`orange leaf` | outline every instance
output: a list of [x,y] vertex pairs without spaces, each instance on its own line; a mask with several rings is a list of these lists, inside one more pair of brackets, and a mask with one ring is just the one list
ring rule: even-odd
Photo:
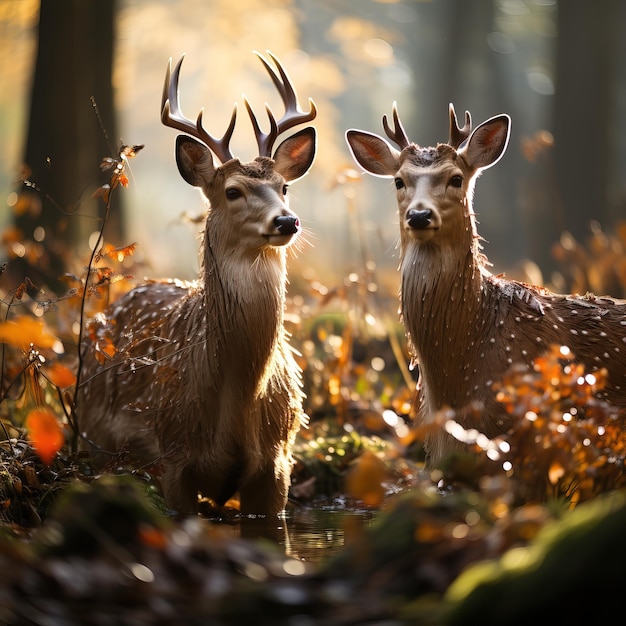
[[553,461],[548,471],[548,477],[551,484],[556,484],[559,480],[565,474],[565,470],[561,464],[557,461]]
[[31,343],[38,348],[51,348],[58,340],[56,337],[45,330],[43,322],[29,317],[21,317],[1,323],[0,324],[0,342],[7,343],[19,347],[25,351],[29,349]]
[[100,187],[99,187],[93,192],[92,197],[95,199],[102,197],[110,191],[110,186],[106,184],[105,184]]
[[367,506],[371,506],[376,507],[381,505],[384,497],[385,490],[382,483],[388,478],[388,473],[384,462],[377,457],[373,452],[365,451],[356,461],[354,465],[348,473],[346,477],[346,490],[351,497],[362,501]]
[[119,153],[122,158],[134,158],[138,152],[144,148],[144,144],[140,144],[142,145],[123,146]]
[[46,375],[51,382],[58,387],[63,388],[72,386],[76,381],[75,374],[67,367],[59,363],[54,363],[47,368],[46,369]]
[[14,295],[15,299],[20,300],[22,300],[24,294],[26,290],[26,284],[27,283],[23,282],[16,288]]
[[50,465],[56,453],[60,450],[63,445],[65,440],[63,432],[59,423],[56,417],[49,409],[43,408],[38,408],[30,411],[26,419],[26,426],[35,449],[43,462]]
[[96,343],[95,348],[96,353],[103,355],[108,359],[112,359],[115,355],[117,353],[117,349],[113,343],[108,337],[104,337],[99,339]]
[[161,530],[152,526],[147,525],[140,528],[139,533],[139,538],[142,543],[150,548],[163,549],[167,547],[167,539]]
[[120,247],[115,248],[111,246],[108,247],[102,252],[98,255],[98,260],[106,256],[114,258],[119,262],[123,261],[125,257],[130,256],[134,254],[138,244],[137,243],[133,243],[126,246]]

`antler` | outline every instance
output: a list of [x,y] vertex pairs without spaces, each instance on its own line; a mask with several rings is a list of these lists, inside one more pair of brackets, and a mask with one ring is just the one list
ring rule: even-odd
[[260,156],[271,156],[273,145],[279,135],[292,127],[313,120],[317,113],[313,100],[309,98],[310,112],[303,112],[299,107],[297,97],[287,74],[280,62],[270,51],[266,52],[274,62],[278,70],[278,74],[261,53],[255,52],[265,67],[280,95],[285,107],[285,112],[282,118],[277,122],[267,103],[265,107],[270,123],[270,129],[268,133],[262,133],[256,117],[247,99],[244,96],[244,102],[250,117],[257,141]]
[[471,117],[469,111],[465,111],[465,125],[461,128],[459,127],[454,107],[452,103],[449,104],[450,126],[449,140],[448,144],[456,149],[468,138],[471,132]]
[[384,114],[382,121],[385,132],[389,138],[393,141],[402,149],[410,145],[410,142],[402,125],[399,119],[397,107],[397,104],[394,100],[392,111],[394,128],[392,130],[389,125],[387,116]]
[[161,120],[164,125],[180,130],[203,141],[223,164],[233,158],[229,145],[234,129],[236,118],[237,108],[235,104],[229,125],[222,138],[218,139],[209,134],[202,125],[203,108],[199,113],[195,123],[184,116],[179,105],[178,88],[180,71],[184,56],[184,54],[176,65],[173,72],[171,72],[171,58],[169,59],[163,88]]

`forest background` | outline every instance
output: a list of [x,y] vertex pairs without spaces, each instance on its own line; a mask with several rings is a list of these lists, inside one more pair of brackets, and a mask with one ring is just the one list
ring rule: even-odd
[[[393,183],[364,176],[356,169],[343,139],[348,127],[382,133],[381,119],[396,100],[409,137],[428,146],[448,136],[448,103],[471,111],[475,124],[502,112],[513,117],[512,136],[506,156],[477,185],[475,204],[486,254],[498,272],[568,292],[626,295],[626,176],[626,81],[624,23],[626,4],[617,0],[352,0],[181,0],[0,0],[0,281],[2,324],[0,480],[0,620],[9,623],[36,602],[43,615],[76,615],[79,624],[119,609],[121,614],[210,617],[309,614],[324,623],[359,623],[359,619],[402,614],[442,624],[441,609],[475,607],[482,623],[528,623],[556,604],[564,621],[581,619],[583,607],[594,621],[615,621],[623,612],[618,595],[604,593],[620,576],[626,548],[622,531],[626,506],[624,488],[624,419],[595,399],[593,384],[556,349],[538,361],[531,377],[503,380],[503,400],[521,425],[504,441],[488,442],[479,454],[427,475],[409,415],[414,384],[397,311],[398,228]],[[77,439],[67,410],[74,381],[70,366],[82,327],[81,293],[114,295],[144,277],[194,278],[198,270],[198,238],[205,208],[198,193],[179,177],[174,160],[174,132],[160,123],[161,91],[167,60],[186,54],[181,79],[182,108],[192,118],[203,107],[206,128],[221,135],[242,90],[257,111],[265,100],[276,111],[282,110],[253,51],[269,48],[284,63],[302,100],[311,96],[318,106],[319,149],[313,171],[292,189],[291,206],[304,223],[306,244],[289,263],[288,326],[301,353],[311,425],[297,443],[289,527],[304,542],[284,543],[281,557],[250,545],[229,543],[212,524],[172,526],[121,480],[93,479],[88,461],[63,444]],[[324,509],[315,496],[337,497],[334,511],[365,513],[391,502],[371,536],[346,518],[342,527],[316,516],[315,538],[309,522]],[[110,194],[101,186],[114,179],[101,160],[117,158],[120,144],[145,146],[125,166],[123,183]],[[232,147],[244,160],[254,157],[248,120],[241,114]],[[92,277],[89,259],[107,211],[104,252]],[[69,493],[40,533],[32,533],[67,485]],[[158,501],[147,473],[129,468],[153,499]],[[491,596],[474,605],[472,590],[491,583]],[[69,350],[57,352],[59,341],[29,319],[40,317]],[[304,566],[312,555],[327,563],[318,570]],[[434,487],[461,485],[442,499]],[[105,298],[89,297],[86,308],[103,306]],[[343,547],[347,548],[331,560],[329,548]],[[552,520],[564,521],[556,533],[549,529]],[[571,590],[586,589],[588,603]]]
[[[94,216],[101,209],[90,193],[102,182],[95,164],[125,143],[147,146],[132,164],[132,184],[107,227],[107,238],[117,245],[135,241],[147,275],[192,278],[197,273],[196,230],[188,221],[204,211],[199,195],[177,175],[173,157],[174,133],[160,124],[160,96],[167,58],[187,54],[181,81],[182,105],[189,116],[204,108],[210,129],[222,130],[242,91],[254,103],[278,104],[252,51],[269,49],[285,63],[303,97],[312,97],[318,105],[319,152],[313,172],[294,189],[293,206],[309,232],[311,244],[292,267],[291,277],[299,276],[298,262],[331,284],[358,268],[363,239],[391,294],[396,291],[397,231],[392,185],[367,177],[358,179],[342,135],[353,126],[381,134],[381,118],[396,100],[410,138],[425,146],[447,138],[447,104],[453,101],[459,113],[468,108],[476,123],[504,111],[513,119],[511,144],[503,161],[478,184],[475,203],[486,253],[498,271],[568,289],[571,281],[554,247],[560,242],[571,251],[572,241],[562,237],[565,230],[581,243],[593,235],[591,224],[610,231],[625,214],[626,121],[620,113],[626,104],[626,69],[618,61],[626,52],[618,27],[626,9],[618,0],[556,2],[551,0],[472,0],[320,2],[289,0],[226,2],[113,0],[109,2],[58,0],[40,3],[35,0],[1,0],[0,7],[0,138],[4,150],[0,166],[0,227],[16,222],[27,238],[53,249],[56,238],[80,254],[99,222],[69,217],[63,212]],[[41,196],[27,208],[16,197],[25,164],[30,177],[54,203]],[[241,118],[235,133],[235,152],[245,158],[253,157],[247,120]],[[99,109],[101,120],[93,113],[92,95]],[[351,210],[357,208],[358,233]]]

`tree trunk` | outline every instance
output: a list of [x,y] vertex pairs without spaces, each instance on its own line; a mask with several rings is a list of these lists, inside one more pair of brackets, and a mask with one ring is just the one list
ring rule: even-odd
[[[91,198],[94,187],[100,184],[99,163],[102,158],[117,150],[112,84],[113,40],[115,0],[41,0],[37,56],[31,96],[31,104],[25,153],[25,178],[36,186],[37,190],[24,184],[19,190],[19,198],[15,208],[16,237],[21,237],[24,252],[8,263],[11,281],[19,283],[27,276],[40,288],[47,287],[57,294],[65,288],[59,280],[77,254],[78,242],[85,242],[87,233],[99,229],[104,207],[102,201]],[[118,222],[107,225],[107,236],[114,239],[120,235]],[[108,146],[102,128],[106,130],[114,145]],[[102,129],[91,100],[92,96],[100,115]],[[111,214],[120,215],[116,207]]]
[[597,220],[606,226],[609,214],[608,179],[611,155],[610,136],[611,104],[614,99],[611,90],[614,68],[614,51],[619,35],[619,0],[606,0],[600,3],[591,3],[584,0],[568,0],[558,4],[558,39],[556,54],[556,91],[554,110],[555,160],[557,185],[563,208],[565,224],[579,242],[588,238],[590,220]]

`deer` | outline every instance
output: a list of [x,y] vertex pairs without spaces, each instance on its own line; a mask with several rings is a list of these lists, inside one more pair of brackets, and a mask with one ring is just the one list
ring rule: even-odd
[[[298,217],[289,207],[287,185],[306,175],[313,163],[316,150],[316,129],[310,125],[287,137],[274,149],[278,137],[296,126],[312,121],[318,112],[311,98],[307,112],[301,109],[293,84],[279,60],[268,51],[269,59],[256,52],[284,103],[285,113],[278,121],[266,103],[270,129],[264,133],[248,100],[244,98],[258,147],[258,156],[248,163],[233,156],[229,144],[236,124],[237,104],[222,138],[213,137],[204,127],[202,109],[194,122],[183,115],[179,100],[179,80],[184,54],[172,71],[169,59],[162,94],[161,123],[184,133],[176,137],[175,157],[181,178],[202,192],[208,204],[201,249],[201,268],[197,281],[153,280],[138,285],[89,322],[83,345],[82,383],[77,396],[84,449],[92,450],[95,466],[103,466],[110,452],[123,451],[139,466],[156,468],[166,506],[179,517],[197,513],[200,494],[221,506],[238,492],[242,516],[281,516],[287,503],[295,434],[308,421],[304,412],[301,374],[284,323],[287,277],[287,250],[303,231]],[[116,350],[112,357],[101,347],[106,344]]]
[[511,120],[505,113],[488,119],[472,130],[471,113],[465,112],[464,126],[460,127],[453,104],[449,104],[449,141],[426,148],[409,141],[394,101],[392,109],[393,122],[383,115],[382,124],[388,140],[376,134],[354,129],[346,131],[346,139],[353,158],[369,174],[394,180],[399,222],[400,315],[411,355],[419,370],[414,410],[416,424],[423,426],[427,466],[439,467],[447,456],[468,451],[467,445],[441,427],[442,419],[451,414],[465,430],[475,429],[490,438],[504,434],[515,425],[498,399],[494,385],[512,368],[531,368],[534,360],[554,345],[565,346],[591,373],[606,369],[606,383],[601,396],[616,407],[626,408],[626,301],[606,296],[553,293],[544,287],[530,285],[493,274],[482,246],[473,205],[473,194],[477,178],[501,159],[508,145]]

